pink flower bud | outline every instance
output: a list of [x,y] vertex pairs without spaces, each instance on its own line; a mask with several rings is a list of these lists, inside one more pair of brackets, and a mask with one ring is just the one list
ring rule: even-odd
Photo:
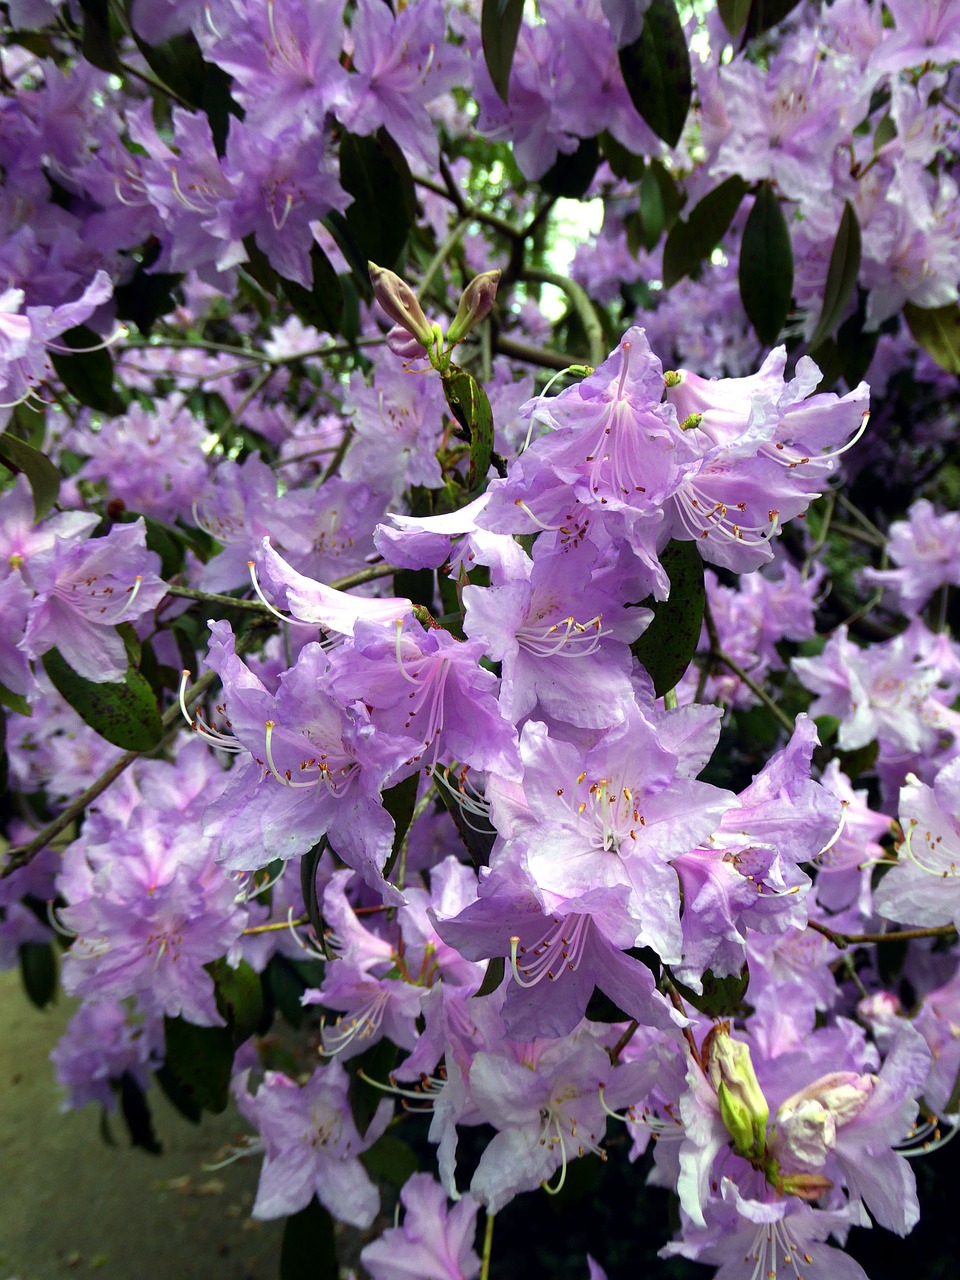
[[410,334],[406,328],[400,325],[396,325],[386,334],[386,342],[388,347],[393,354],[405,359],[414,359],[421,358],[427,355],[427,349],[418,339]]
[[432,343],[433,337],[431,326],[422,310],[419,302],[410,286],[393,272],[368,261],[370,277],[376,299],[388,317],[425,347]]
[[447,341],[451,344],[461,341],[472,328],[486,317],[494,303],[501,274],[501,270],[492,270],[480,274],[472,279],[462,293],[457,313],[447,333]]

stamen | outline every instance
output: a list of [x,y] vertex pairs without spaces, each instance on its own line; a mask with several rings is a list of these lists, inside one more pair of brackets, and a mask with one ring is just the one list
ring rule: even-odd
[[290,625],[298,625],[308,627],[315,630],[319,629],[315,625],[282,613],[268,600],[262,590],[257,577],[255,561],[248,561],[247,565],[253,589],[259,600],[276,618]]

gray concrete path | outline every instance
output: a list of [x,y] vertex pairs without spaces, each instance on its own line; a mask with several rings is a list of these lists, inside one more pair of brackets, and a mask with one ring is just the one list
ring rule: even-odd
[[259,1159],[242,1160],[210,1174],[201,1167],[246,1127],[233,1110],[194,1126],[184,1121],[155,1088],[149,1093],[156,1131],[165,1151],[158,1158],[130,1148],[120,1116],[111,1121],[118,1147],[107,1147],[100,1137],[98,1107],[60,1114],[61,1095],[48,1055],[73,1012],[73,1003],[64,999],[41,1013],[26,1001],[16,972],[0,973],[0,1280],[73,1280],[95,1276],[107,1280],[276,1280],[282,1224],[251,1222],[249,1215],[259,1171]]

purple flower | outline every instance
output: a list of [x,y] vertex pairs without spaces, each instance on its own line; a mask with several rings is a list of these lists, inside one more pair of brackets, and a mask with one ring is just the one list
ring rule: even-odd
[[866,581],[895,591],[900,609],[909,617],[916,615],[938,588],[947,585],[960,586],[960,513],[950,511],[939,516],[929,501],[922,499],[910,505],[906,521],[896,521],[890,527],[888,538],[889,556],[900,568],[882,571],[873,569],[865,570],[863,576]]
[[384,1098],[362,1137],[352,1119],[347,1091],[348,1075],[337,1062],[318,1068],[306,1084],[299,1086],[280,1072],[268,1071],[255,1095],[247,1093],[247,1072],[239,1077],[235,1094],[242,1114],[260,1131],[265,1157],[252,1216],[267,1219],[292,1215],[305,1207],[314,1196],[337,1219],[357,1227],[370,1227],[379,1209],[379,1196],[359,1158],[384,1133],[392,1114],[392,1101]]
[[146,549],[145,525],[142,519],[130,524],[114,525],[105,537],[79,543],[56,537],[54,546],[31,556],[27,577],[37,594],[30,607],[22,648],[30,658],[37,658],[55,646],[78,674],[97,683],[122,680],[128,666],[125,647],[115,625],[135,621],[155,608],[166,595],[166,584],[157,575],[159,556]]
[[365,1246],[361,1252],[361,1262],[373,1280],[475,1280],[480,1275],[480,1261],[472,1246],[479,1206],[470,1195],[463,1196],[451,1210],[444,1191],[429,1174],[413,1174],[399,1193],[405,1212],[402,1226],[387,1229],[380,1238]]

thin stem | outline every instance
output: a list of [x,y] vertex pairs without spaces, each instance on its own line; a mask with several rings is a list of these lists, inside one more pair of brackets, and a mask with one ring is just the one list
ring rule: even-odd
[[278,921],[244,928],[241,932],[243,936],[262,934],[274,931],[287,930],[292,927],[298,927],[310,923],[310,918],[307,914],[293,919]]
[[608,1055],[612,1064],[616,1065],[623,1051],[627,1046],[640,1026],[638,1020],[633,1019],[613,1047],[608,1051]]
[[469,219],[463,218],[458,221],[445,240],[440,246],[428,265],[416,290],[416,298],[421,302],[429,289],[437,272],[461,241],[469,224]]
[[492,1251],[493,1228],[496,1215],[488,1212],[486,1218],[480,1277],[479,1280],[489,1280],[490,1267]]
[[600,321],[595,309],[586,292],[579,284],[569,278],[558,273],[538,268],[526,267],[519,274],[519,279],[534,282],[551,284],[566,294],[585,331],[591,361],[594,366],[601,364],[606,356],[606,346]]
[[540,367],[563,371],[569,369],[571,361],[568,355],[546,348],[537,347],[498,333],[493,340],[494,349],[499,353]]
[[746,671],[722,650],[715,622],[710,608],[709,601],[705,601],[704,612],[704,621],[710,641],[710,657],[726,666],[770,711],[790,735],[794,732],[795,724],[761,686],[751,678]]
[[814,920],[808,920],[808,927],[825,937],[840,949],[853,945],[908,941],[918,939],[942,937],[954,937],[958,934],[956,927],[952,925],[893,931],[882,933],[845,934],[834,930]]
[[461,218],[490,226],[512,241],[519,241],[522,232],[504,219],[465,202],[455,186],[451,177],[452,188],[425,177],[415,175],[414,180],[416,184],[449,200],[456,208]]
[[264,352],[250,351],[241,347],[195,338],[187,339],[159,336],[143,341],[125,341],[122,350],[147,350],[154,348],[197,350],[233,355],[258,364],[267,364],[278,367],[301,360],[336,355],[351,354],[356,348],[383,345],[387,342],[385,336],[361,338],[350,344],[331,344],[283,356],[272,356]]
[[168,584],[167,589],[168,595],[216,604],[224,608],[231,607],[258,613],[266,617],[271,615],[270,611],[263,604],[258,601],[237,598],[223,594],[206,592],[197,589]]
[[235,427],[241,416],[252,402],[256,398],[276,372],[275,367],[267,367],[255,380],[237,405],[235,409],[230,412],[225,420],[215,433],[213,443],[210,447],[211,451],[217,446],[222,445],[229,432]]

